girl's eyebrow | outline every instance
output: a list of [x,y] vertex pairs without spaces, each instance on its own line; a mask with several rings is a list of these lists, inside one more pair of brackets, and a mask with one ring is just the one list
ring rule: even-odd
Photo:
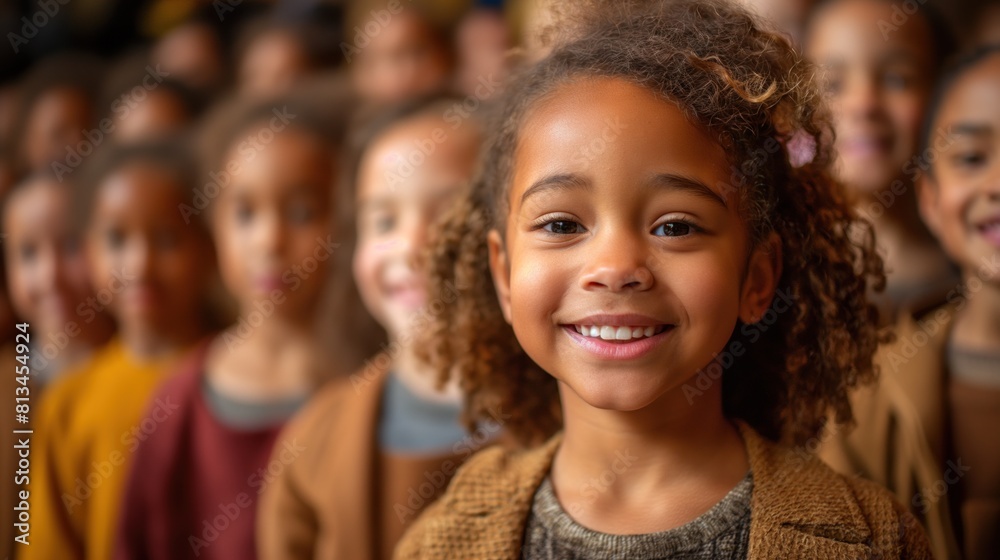
[[993,132],[992,128],[989,125],[965,122],[961,122],[953,124],[949,127],[951,136],[964,136],[983,137],[990,136]]
[[565,173],[561,173],[544,177],[533,183],[522,195],[520,202],[522,206],[529,197],[543,192],[581,188],[589,190],[592,186],[590,182],[583,178],[573,174]]
[[[723,209],[728,209],[728,205],[722,196],[700,181],[691,178],[669,173],[661,173],[653,176],[649,183],[650,187],[660,189],[688,192],[697,196],[705,198],[721,205]],[[521,198],[521,206],[531,196],[548,191],[574,189],[581,188],[588,190],[592,188],[591,182],[574,174],[554,174],[543,178],[533,183],[523,194]]]
[[728,209],[728,205],[722,196],[700,181],[690,178],[678,175],[667,173],[655,175],[650,183],[655,187],[668,190],[677,190],[691,193],[697,196],[705,198],[721,205],[723,209]]
[[391,197],[379,196],[381,197],[368,197],[356,201],[355,206],[356,211],[360,212],[372,209],[379,209],[389,207],[393,205]]

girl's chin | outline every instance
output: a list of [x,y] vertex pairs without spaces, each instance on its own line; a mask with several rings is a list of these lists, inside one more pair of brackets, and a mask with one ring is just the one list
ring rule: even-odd
[[642,410],[654,404],[662,395],[663,387],[658,384],[651,385],[626,381],[619,379],[608,378],[603,380],[576,380],[562,383],[561,391],[570,391],[574,399],[579,401],[591,408],[608,411],[625,412],[634,412]]

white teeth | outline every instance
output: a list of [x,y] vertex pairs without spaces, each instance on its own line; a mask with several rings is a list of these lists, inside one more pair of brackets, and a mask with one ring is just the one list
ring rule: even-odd
[[658,333],[658,328],[653,326],[644,327],[612,326],[606,326],[574,325],[575,330],[581,335],[593,338],[599,338],[610,341],[625,341],[653,336]]

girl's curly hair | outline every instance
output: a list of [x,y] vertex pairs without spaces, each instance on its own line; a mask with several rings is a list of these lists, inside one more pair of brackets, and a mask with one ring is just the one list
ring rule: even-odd
[[708,129],[731,156],[732,184],[723,186],[736,194],[754,244],[776,232],[783,245],[783,272],[777,290],[793,302],[785,312],[768,311],[765,325],[737,325],[729,344],[741,339],[747,351],[723,372],[723,406],[727,417],[742,419],[768,438],[800,445],[820,433],[830,413],[842,424],[853,420],[848,397],[849,389],[875,379],[872,357],[879,342],[877,311],[865,298],[870,279],[877,290],[885,284],[881,261],[875,252],[871,225],[858,217],[829,173],[831,130],[814,81],[813,68],[780,36],[763,30],[747,11],[720,0],[635,1],[584,9],[576,33],[544,60],[514,77],[485,152],[486,158],[467,196],[442,224],[430,261],[432,301],[446,303],[424,336],[423,356],[442,376],[459,375],[467,397],[467,419],[470,425],[503,409],[510,415],[504,426],[524,444],[538,442],[561,428],[561,413],[556,382],[524,353],[500,309],[488,265],[486,237],[491,228],[503,232],[515,152],[523,120],[536,101],[561,86],[582,78],[607,77],[633,82],[678,105],[691,119]]

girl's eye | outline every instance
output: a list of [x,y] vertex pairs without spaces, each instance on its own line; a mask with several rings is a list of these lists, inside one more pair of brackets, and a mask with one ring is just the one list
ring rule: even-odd
[[908,76],[900,73],[887,73],[883,78],[884,85],[889,89],[900,90],[910,87],[911,81]]
[[79,253],[80,247],[79,239],[74,236],[69,236],[62,240],[62,249],[67,255],[74,256]]
[[653,235],[668,237],[677,237],[689,235],[692,231],[692,227],[689,223],[673,221],[675,222],[667,222],[656,227],[653,231]]
[[105,242],[109,249],[119,249],[124,246],[125,236],[121,230],[114,229],[106,231],[105,235]]
[[178,236],[174,232],[168,231],[158,231],[154,237],[154,244],[158,249],[167,250],[174,248],[177,244],[178,240]]
[[290,206],[288,210],[288,217],[291,222],[297,224],[302,224],[307,223],[312,220],[313,216],[312,210],[309,204],[301,203],[297,203]]
[[249,205],[242,203],[237,204],[234,212],[237,223],[242,224],[247,224],[253,219],[253,210]]
[[579,223],[569,220],[554,220],[546,223],[541,228],[548,232],[559,235],[569,235],[583,232],[583,227]]
[[373,229],[376,233],[383,234],[392,230],[395,226],[395,218],[389,215],[377,216],[373,221]]
[[961,152],[955,155],[952,159],[956,166],[966,168],[975,168],[983,164],[986,159],[986,154],[976,151],[974,152]]
[[19,257],[22,262],[27,263],[33,261],[37,254],[38,250],[37,246],[34,243],[21,245],[18,252],[19,253]]
[[373,212],[366,212],[362,222],[364,230],[367,234],[382,235],[390,232],[395,228],[396,220],[394,213],[383,210],[378,210]]
[[822,87],[825,92],[830,95],[835,95],[841,92],[842,88],[842,80],[835,78],[828,78],[822,81]]

